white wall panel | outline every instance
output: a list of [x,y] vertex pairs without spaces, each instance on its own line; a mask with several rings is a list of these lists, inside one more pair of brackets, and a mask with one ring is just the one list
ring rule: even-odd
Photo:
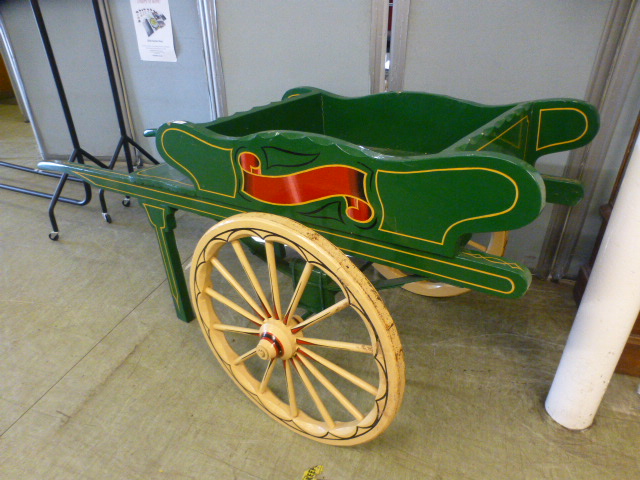
[[[168,120],[183,119],[199,122],[211,120],[208,89],[203,53],[203,42],[196,2],[191,0],[170,0],[177,62],[143,62],[139,56],[130,4],[123,0],[109,0],[109,5],[123,69],[125,83],[132,116],[135,138],[153,151],[153,139],[141,138],[143,129],[157,127]],[[111,158],[119,137],[119,130],[93,9],[91,1],[59,0],[41,0],[40,4],[81,144],[90,154]],[[70,155],[72,148],[53,81],[29,2],[16,0],[0,1],[0,11],[12,45],[31,106],[40,141],[47,156],[62,157]]]
[[[79,2],[71,0],[40,1],[40,5],[81,145],[90,153],[97,156],[111,156],[119,136],[104,59],[101,52],[99,37],[91,2]],[[55,87],[54,81],[38,31],[30,3],[26,1],[8,0],[0,3],[0,12],[12,46],[18,67],[32,111],[34,128],[39,132],[40,145],[47,157],[68,157],[72,151],[72,145]]]
[[314,86],[347,96],[368,94],[370,89],[370,57],[372,6],[372,0],[217,0],[218,36],[229,114],[280,99],[284,92],[293,87],[305,85]]
[[[491,0],[412,0],[410,6],[404,79],[404,90],[426,91],[449,95],[488,104],[500,104],[546,97],[565,97],[584,98],[611,2],[600,0]],[[551,210],[549,206],[536,222],[512,234],[506,256],[532,267],[536,266],[549,221]],[[544,173],[561,175],[567,159],[567,153],[542,158],[536,166]]]
[[212,120],[203,49],[203,41],[197,4],[194,0],[169,0],[177,62],[155,62],[142,61],[139,54],[131,9],[129,1],[108,0],[113,23],[113,27],[119,52],[134,129],[134,137],[143,145],[155,152],[154,139],[141,138],[143,129],[156,128],[167,121],[178,120],[186,120],[194,122],[204,122]]

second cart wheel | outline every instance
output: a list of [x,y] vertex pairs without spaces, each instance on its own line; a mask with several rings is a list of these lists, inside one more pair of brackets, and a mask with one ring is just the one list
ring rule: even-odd
[[[471,289],[456,286],[442,282],[432,282],[427,280],[423,281],[406,284],[401,287],[409,291],[423,296],[436,297],[450,297],[460,295],[469,292]],[[492,232],[487,240],[472,240],[467,243],[466,247],[498,256],[503,256],[508,242],[508,231]],[[408,275],[399,269],[379,264],[373,264],[374,268],[382,275],[386,278],[391,279],[400,278]]]
[[[366,442],[380,435],[392,422],[401,404],[405,381],[404,358],[397,331],[389,312],[368,280],[339,249],[314,231],[294,221],[270,214],[247,213],[231,217],[215,225],[200,240],[193,256],[190,279],[192,300],[202,331],[217,359],[243,393],[275,420],[301,435],[322,442],[337,445],[351,445]],[[314,286],[315,278],[324,273],[338,286],[335,298],[315,313],[301,307]],[[247,252],[241,240],[250,238],[264,244],[264,261]],[[284,272],[293,262],[302,265],[294,283]],[[295,258],[283,258],[281,245],[287,247],[287,255]]]

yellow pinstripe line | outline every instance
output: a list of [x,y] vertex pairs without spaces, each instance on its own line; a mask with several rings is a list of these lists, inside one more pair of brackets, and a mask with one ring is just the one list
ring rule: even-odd
[[[493,169],[482,167],[457,167],[459,168],[425,170],[406,172],[399,172],[380,170],[376,171],[375,186],[382,209],[382,217],[379,230],[384,232],[427,242],[439,245],[444,245],[447,236],[451,229],[462,223],[483,218],[490,218],[508,213],[514,209],[517,204],[519,197],[519,189],[517,183],[510,177],[504,173]],[[509,180],[513,185],[515,189],[515,196],[512,205],[507,209],[500,212],[463,219],[452,224],[445,230],[441,241],[436,241],[401,233],[383,229],[382,226],[384,224],[385,208],[379,191],[378,180],[380,172],[385,173],[397,174],[402,175],[407,174],[426,173],[446,171],[457,171],[459,170],[483,170],[501,175]]]
[[[186,209],[211,215],[211,212],[205,210],[201,210],[191,207],[184,206],[184,204],[178,203],[173,203],[162,200],[158,200],[158,197],[148,196],[135,193],[138,190],[147,190],[161,194],[204,204],[240,213],[244,213],[247,211],[224,206],[189,197],[183,195],[179,195],[147,187],[142,186],[128,182],[122,182],[82,172],[74,172],[74,174],[86,179],[91,178],[96,185],[103,186],[95,180],[98,179],[114,183],[121,184],[131,187],[127,190],[123,190],[110,187],[104,187],[111,190],[132,195],[136,197],[148,199],[154,201],[158,201],[175,206],[179,208]],[[116,172],[111,172],[110,175],[112,175]]]
[[[402,268],[409,268],[413,270],[416,270],[442,278],[452,281],[463,283],[463,284],[480,288],[487,291],[491,291],[507,295],[513,293],[515,290],[515,284],[512,279],[502,276],[484,271],[461,266],[460,265],[452,264],[450,265],[467,270],[474,271],[501,279],[506,280],[511,285],[511,289],[508,291],[500,290],[488,287],[484,285],[474,283],[457,278],[444,275],[440,273],[433,272],[412,266],[405,265],[397,262],[393,262],[382,258],[367,254],[367,257],[379,260],[385,263],[390,263]],[[353,253],[357,255],[362,255],[362,253],[343,248],[342,250]]]
[[165,166],[165,164],[160,164],[162,165],[156,165],[152,167],[147,168],[136,173],[136,175],[144,177],[153,178],[169,181],[174,183],[178,183],[191,187],[194,185],[190,184],[176,180],[165,177],[161,177],[153,175],[149,175],[147,172],[152,169],[160,167]]
[[[185,170],[192,179],[199,190],[200,190],[232,198],[235,198],[237,193],[236,189],[238,183],[236,174],[233,163],[233,149],[218,146],[208,142],[186,131],[176,128],[168,128],[163,131],[160,140],[164,153],[178,165]],[[175,131],[189,136],[211,147],[221,150],[229,152],[229,158],[235,181],[234,188],[234,194],[230,195],[205,189],[201,187],[196,175],[193,174],[190,169],[186,167],[181,163],[169,154],[164,144],[164,137],[166,133],[171,131]]]
[[[503,132],[501,134],[490,141],[477,150],[477,151],[481,151],[491,144],[496,141],[502,137],[514,128],[526,120],[528,124],[528,116],[527,116],[525,117],[524,117],[519,121]],[[514,145],[510,143],[505,141],[507,143],[513,146],[518,149],[520,148],[520,144],[516,145]],[[520,135],[519,139],[519,143],[521,142],[522,138]]]
[[[508,277],[465,266],[450,262],[397,249],[351,237],[331,232],[321,230],[316,228],[315,230],[327,236],[333,236],[384,249],[397,252],[434,262],[443,264],[493,277],[507,281],[512,287],[510,291],[499,290],[476,284],[459,279],[417,268],[397,262],[393,262],[386,259],[367,254],[366,256],[402,267],[418,270],[422,272],[484,289],[484,290],[493,291],[507,295],[515,291],[515,283]],[[127,190],[123,190],[110,187],[104,187],[110,190],[132,195],[139,198],[145,198],[150,200],[175,206],[181,209],[204,213],[207,215],[218,216],[209,211],[188,207],[182,204],[169,202],[161,200],[156,197],[151,197],[135,193],[136,190],[147,190],[196,202],[240,213],[245,213],[246,211],[223,206],[199,200],[144,187],[126,182],[122,182],[97,176],[83,172],[75,172],[73,173],[85,179],[92,179],[96,185],[103,186],[95,179],[120,184],[132,187]],[[359,252],[345,248],[340,248],[344,251],[353,253],[357,255],[363,255]],[[125,177],[129,176],[110,171],[110,175],[119,175]],[[163,247],[163,253],[166,248],[163,240],[160,240]],[[153,208],[162,208],[151,205],[149,206]],[[146,209],[147,204],[143,204]]]
[[[556,108],[540,109],[539,113],[538,128],[537,138],[536,145],[536,151],[560,145],[573,143],[578,141],[585,136],[589,129],[589,121],[587,115],[581,110],[576,108],[568,107],[561,108]],[[558,111],[561,110],[571,110],[575,111],[579,113],[584,117],[585,121],[585,128],[581,135],[576,138],[565,141],[547,145],[543,146],[539,145],[542,122],[542,113],[546,111]]]
[[[170,286],[170,290],[176,304],[178,304],[178,288],[174,281],[175,272],[167,254],[168,249],[164,237],[160,233],[160,229],[166,228],[165,216],[163,214],[163,223],[161,227],[157,227],[152,221],[161,249],[161,253],[164,262],[171,274],[167,276]],[[153,208],[164,211],[163,208],[151,205],[143,204],[148,216],[151,220],[151,215],[148,208]]]
[[[415,254],[407,251],[401,250],[370,242],[345,236],[331,232],[325,231],[315,228],[316,231],[327,236],[334,236],[351,240],[361,243],[388,250],[439,263],[470,271],[477,272],[482,274],[491,276],[508,281],[512,286],[511,290],[507,292],[477,285],[485,289],[507,294],[512,293],[515,289],[515,283],[508,277],[499,275],[482,270],[464,266],[454,263],[422,255]],[[475,284],[458,279],[416,268],[417,267],[390,261],[386,259],[367,254],[366,256],[388,263],[392,263],[401,267],[422,271],[453,280],[459,281],[471,285]],[[359,255],[364,255],[360,252],[344,248],[340,249]]]

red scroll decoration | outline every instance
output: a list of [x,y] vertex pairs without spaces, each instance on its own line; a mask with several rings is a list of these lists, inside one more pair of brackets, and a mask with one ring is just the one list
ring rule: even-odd
[[347,203],[346,213],[349,218],[357,222],[368,222],[373,216],[373,211],[365,196],[364,189],[365,173],[352,167],[341,165],[330,165],[313,168],[288,175],[270,176],[262,175],[260,159],[254,154],[250,152],[244,152],[239,155],[239,160],[243,173],[243,191],[250,196],[263,202],[278,205],[298,205],[334,197],[344,197]]

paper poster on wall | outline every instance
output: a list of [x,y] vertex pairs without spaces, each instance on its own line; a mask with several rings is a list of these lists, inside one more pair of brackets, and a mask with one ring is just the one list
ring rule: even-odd
[[169,5],[169,0],[130,0],[132,10],[140,56],[143,61],[153,61],[176,62],[177,60],[174,47],[174,43]]

